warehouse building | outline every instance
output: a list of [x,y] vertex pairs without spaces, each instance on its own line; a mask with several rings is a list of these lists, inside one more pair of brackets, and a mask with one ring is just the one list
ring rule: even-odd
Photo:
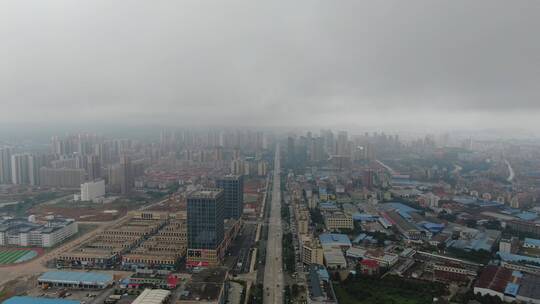
[[155,234],[165,225],[166,221],[160,220],[148,219],[130,218],[102,232],[98,235],[91,238],[82,244],[68,251],[61,254],[56,261],[58,266],[66,267],[87,268],[109,268],[117,263],[121,261],[121,256],[138,246],[143,240]]
[[347,249],[351,247],[352,245],[350,240],[348,236],[344,234],[321,234],[319,237],[320,243],[321,243],[323,247],[339,247],[343,249]]
[[16,296],[11,298],[10,298],[3,302],[3,304],[80,304],[80,302],[74,300],[56,299],[40,298],[36,297],[20,296]]
[[114,280],[112,275],[102,273],[84,272],[60,271],[50,271],[45,273],[38,278],[38,284],[42,286],[44,285],[49,286],[82,289],[103,289],[113,284]]
[[122,256],[122,265],[124,269],[152,268],[173,270],[181,257],[185,256],[187,248],[187,225],[185,220],[181,219],[172,219],[154,235],[143,241],[137,248]]
[[134,304],[159,304],[166,303],[171,293],[170,291],[161,289],[146,289],[131,303]]
[[512,302],[516,301],[523,303],[540,303],[540,289],[537,287],[540,286],[540,277],[529,274],[525,274],[519,271],[515,271],[493,265],[488,265],[482,272],[474,286],[474,292],[475,294],[495,296],[506,302]]
[[324,260],[325,264],[328,269],[346,269],[347,267],[347,263],[345,258],[341,249],[333,247],[325,247],[324,250]]
[[25,219],[16,218],[0,221],[0,246],[14,245],[17,246],[28,246],[43,247],[47,248],[52,247],[77,233],[78,231],[78,224],[72,219],[55,218],[49,220],[44,224],[32,222]]

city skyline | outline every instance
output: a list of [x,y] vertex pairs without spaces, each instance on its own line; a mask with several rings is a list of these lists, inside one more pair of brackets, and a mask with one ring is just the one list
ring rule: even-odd
[[540,1],[466,0],[309,1],[189,0],[76,0],[5,0],[0,13],[0,304],[196,304],[432,304],[540,304],[540,92],[540,38]]

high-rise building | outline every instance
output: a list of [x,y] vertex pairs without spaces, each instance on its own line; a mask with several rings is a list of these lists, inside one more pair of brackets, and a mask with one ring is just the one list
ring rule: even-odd
[[336,149],[336,154],[341,156],[345,156],[350,155],[349,151],[348,150],[348,135],[346,131],[340,131],[338,134],[337,144]]
[[330,130],[322,130],[321,133],[321,135],[324,139],[324,143],[326,150],[326,151],[329,155],[333,155],[336,154],[336,148],[334,135],[332,131]]
[[87,159],[85,171],[87,172],[88,180],[93,180],[98,179],[102,177],[101,168],[101,163],[99,157],[96,155],[86,155],[86,161]]
[[44,158],[38,155],[29,155],[28,158],[28,173],[29,179],[28,181],[30,185],[40,185],[40,168],[44,166],[45,163]]
[[245,163],[244,161],[239,159],[236,159],[231,161],[231,174],[236,175],[240,175],[244,174],[245,170]]
[[199,265],[204,266],[217,264],[220,256],[219,248],[224,238],[224,191],[221,189],[203,189],[189,194],[187,201],[188,243],[188,265]]
[[24,185],[40,185],[40,174],[39,170],[45,163],[45,157],[38,155],[34,155],[26,153],[22,154],[17,154],[11,155],[11,181],[13,184]]
[[121,183],[120,185],[121,193],[125,195],[131,192],[134,183],[132,165],[131,160],[129,156],[124,155],[120,157]]
[[266,176],[268,171],[268,165],[266,161],[262,160],[260,160],[257,165],[257,175],[261,177],[264,176]]
[[29,162],[30,154],[15,154],[11,156],[12,183],[18,185],[30,184],[29,169]]
[[95,201],[99,198],[102,198],[105,194],[105,181],[103,180],[98,180],[94,181],[88,182],[81,184],[81,200],[84,201]]
[[295,139],[292,137],[288,137],[287,142],[287,166],[294,166],[294,165],[296,161]]
[[375,173],[374,171],[370,169],[367,169],[362,172],[362,185],[367,188],[370,189],[374,187],[374,183]]
[[77,169],[81,168],[80,163],[77,158],[73,157],[65,157],[63,156],[56,160],[51,161],[51,167],[55,169],[63,169],[67,168],[72,169]]
[[318,138],[311,138],[309,144],[310,144],[309,149],[309,153],[310,161],[315,162],[323,161],[325,156],[324,153],[324,139],[320,137],[316,137]]
[[12,182],[12,178],[11,176],[12,172],[11,165],[11,148],[7,147],[2,147],[4,148],[0,148],[0,184],[7,184]]
[[230,219],[232,218],[237,219],[241,217],[243,212],[243,179],[242,175],[227,175],[217,181],[217,187],[224,190],[225,214],[224,213],[225,219]]
[[40,184],[44,186],[52,187],[73,188],[79,188],[85,179],[85,173],[84,169],[75,169],[67,168],[59,169],[42,167],[39,171],[40,173]]

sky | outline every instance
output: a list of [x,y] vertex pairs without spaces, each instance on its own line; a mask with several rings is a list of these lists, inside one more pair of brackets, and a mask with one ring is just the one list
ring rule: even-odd
[[215,0],[172,1],[48,0],[3,0],[0,12],[0,124],[57,123],[141,123],[174,125],[251,126],[342,126],[432,129],[502,128],[536,130],[540,124],[540,1],[532,0],[360,1],[297,0],[293,1]]

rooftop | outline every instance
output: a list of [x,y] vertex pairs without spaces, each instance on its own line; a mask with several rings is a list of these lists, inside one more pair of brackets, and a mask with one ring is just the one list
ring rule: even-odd
[[79,301],[60,299],[54,299],[42,298],[23,296],[15,296],[4,301],[3,304],[80,304],[80,302]]
[[324,251],[324,258],[327,266],[337,264],[342,265],[346,265],[347,263],[342,251],[340,249],[334,248],[325,248]]
[[387,211],[393,210],[397,210],[400,214],[407,216],[409,213],[419,211],[415,209],[404,204],[397,202],[388,202],[390,203],[386,203],[380,204],[383,209]]
[[524,297],[534,299],[540,299],[540,288],[538,288],[540,285],[540,276],[525,274],[522,279],[518,293],[518,295]]
[[391,211],[385,212],[393,223],[394,224],[404,231],[418,231],[419,229],[413,224],[408,221],[404,218],[403,219],[402,213],[400,213],[393,211]]
[[161,289],[146,289],[131,303],[134,304],[159,304],[164,303],[164,301],[168,298],[171,293],[170,291]]
[[347,235],[343,234],[330,234],[326,233],[328,234],[321,234],[319,237],[321,244],[330,246],[334,245],[343,246],[349,246],[349,248],[352,244]]
[[212,199],[216,198],[219,194],[223,192],[223,190],[222,189],[214,188],[207,188],[209,189],[204,189],[192,192],[189,196],[188,199],[195,199],[208,198]]
[[524,244],[530,245],[536,247],[540,247],[540,241],[539,239],[525,238],[524,240]]
[[230,180],[235,181],[240,179],[241,177],[241,175],[237,175],[229,174],[230,175],[226,175],[219,179],[222,180]]
[[108,274],[91,272],[59,271],[50,271],[45,273],[38,278],[38,281],[53,282],[62,282],[79,284],[80,283],[84,284],[86,283],[97,284],[95,283],[107,284],[113,281],[113,276]]
[[521,255],[509,253],[501,252],[497,252],[497,253],[503,261],[512,262],[520,262],[529,263],[540,264],[540,258],[532,257]]
[[332,303],[335,297],[332,288],[331,284],[329,284],[329,275],[326,269],[322,266],[312,265],[309,272],[309,281],[308,281],[310,293],[310,298],[320,299],[324,299],[328,300]]
[[474,288],[479,288],[490,289],[502,293],[505,289],[512,276],[512,270],[511,270],[493,265],[488,265],[481,274],[476,283]]

